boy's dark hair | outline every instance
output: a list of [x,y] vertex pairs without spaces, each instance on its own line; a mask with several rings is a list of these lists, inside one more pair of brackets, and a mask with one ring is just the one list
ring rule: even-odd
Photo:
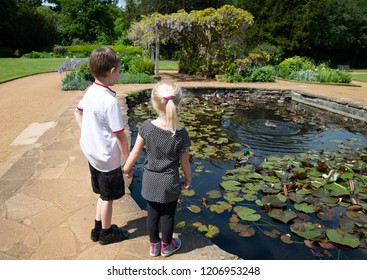
[[109,70],[110,71],[113,67],[118,68],[121,63],[120,58],[115,51],[108,47],[102,47],[94,50],[91,54],[89,60],[89,68],[92,74],[96,77],[106,77]]

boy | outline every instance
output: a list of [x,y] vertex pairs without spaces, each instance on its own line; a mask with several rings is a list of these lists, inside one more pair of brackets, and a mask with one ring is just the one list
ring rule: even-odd
[[94,192],[100,195],[97,202],[96,209],[95,226],[91,232],[91,238],[94,243],[98,241],[102,245],[123,241],[128,238],[129,234],[126,230],[119,229],[117,225],[111,224],[113,200],[121,198],[125,193],[125,189],[121,165],[121,151],[126,161],[129,154],[128,142],[124,130],[120,106],[117,99],[115,97],[116,93],[109,88],[119,80],[121,63],[119,56],[111,49],[107,47],[102,47],[93,51],[89,60],[89,68],[95,79],[94,83],[87,91],[75,110],[75,117],[81,130],[80,146],[89,163],[92,187]]

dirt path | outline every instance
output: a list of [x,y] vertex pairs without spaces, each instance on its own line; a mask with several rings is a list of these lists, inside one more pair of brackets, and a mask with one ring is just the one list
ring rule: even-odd
[[0,152],[0,172],[2,165],[8,160],[6,159],[22,151],[22,146],[10,146],[14,139],[31,123],[41,123],[56,120],[77,97],[81,91],[62,91],[60,76],[58,73],[47,73],[43,74],[27,77],[0,84],[0,130],[1,128],[0,141],[1,145]]

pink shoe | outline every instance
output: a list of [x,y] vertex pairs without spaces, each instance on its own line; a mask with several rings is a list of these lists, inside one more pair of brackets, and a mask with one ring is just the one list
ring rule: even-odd
[[181,240],[178,238],[173,238],[170,244],[169,244],[162,242],[161,252],[161,256],[166,257],[177,251],[181,246]]
[[150,256],[154,257],[159,255],[161,250],[161,241],[160,241],[156,243],[150,243]]

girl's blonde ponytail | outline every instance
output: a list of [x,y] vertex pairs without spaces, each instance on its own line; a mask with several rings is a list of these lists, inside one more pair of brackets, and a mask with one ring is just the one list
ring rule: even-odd
[[152,93],[152,102],[153,106],[158,113],[164,115],[168,128],[174,135],[179,126],[179,122],[177,112],[178,114],[178,108],[181,104],[182,100],[182,92],[179,86],[172,83],[164,82],[159,82],[153,90]]

